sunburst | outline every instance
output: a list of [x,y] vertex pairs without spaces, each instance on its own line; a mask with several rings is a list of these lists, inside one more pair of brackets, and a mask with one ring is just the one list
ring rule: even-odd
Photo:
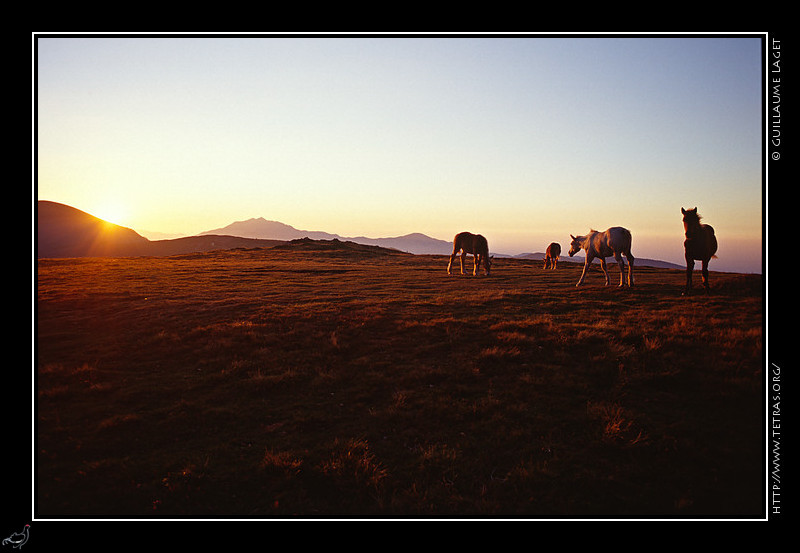
[[95,208],[93,215],[107,222],[122,226],[126,226],[129,214],[129,211],[127,207],[123,202],[117,201],[107,201],[100,204]]

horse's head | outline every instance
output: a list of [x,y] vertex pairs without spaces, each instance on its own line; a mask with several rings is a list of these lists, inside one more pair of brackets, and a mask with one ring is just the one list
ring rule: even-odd
[[570,235],[572,239],[570,245],[569,256],[572,257],[582,249],[582,245],[585,237],[577,237]]
[[697,212],[697,207],[687,210],[681,207],[681,211],[683,215],[683,219],[684,223],[690,223],[697,222],[701,219]]
[[696,227],[699,225],[700,217],[697,212],[697,207],[687,210],[682,207],[681,211],[683,215],[683,221],[684,229],[687,230],[692,227]]
[[486,275],[489,276],[492,263],[493,263],[493,256],[488,256],[484,258],[484,264],[486,272]]

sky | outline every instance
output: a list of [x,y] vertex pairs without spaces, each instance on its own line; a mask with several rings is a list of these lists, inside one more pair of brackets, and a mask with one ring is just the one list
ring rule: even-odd
[[221,37],[39,37],[34,40],[36,131],[34,193],[38,199],[64,203],[156,239],[157,233],[191,235],[255,217],[345,236],[391,237],[417,232],[447,241],[464,229],[486,236],[494,253],[542,252],[554,240],[568,250],[569,236],[620,225],[632,230],[634,256],[683,263],[681,207],[694,208],[715,228],[720,246],[711,270],[761,273],[764,185],[762,177],[763,55],[760,36],[431,37]]

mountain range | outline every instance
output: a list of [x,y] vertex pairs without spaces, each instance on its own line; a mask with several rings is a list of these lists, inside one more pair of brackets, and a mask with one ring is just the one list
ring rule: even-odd
[[452,242],[436,239],[420,233],[414,233],[402,236],[388,238],[346,237],[321,231],[315,231],[299,230],[281,222],[265,220],[264,218],[253,218],[248,220],[235,222],[224,227],[199,233],[201,236],[208,235],[221,235],[236,236],[255,239],[263,239],[282,240],[286,241],[307,238],[314,240],[336,240],[354,242],[358,244],[382,247],[415,254],[432,254],[449,255],[452,250]]
[[[225,249],[242,248],[273,247],[302,239],[348,242],[369,246],[374,246],[419,255],[450,255],[453,243],[418,233],[389,238],[345,237],[325,232],[300,230],[284,223],[257,218],[232,223],[224,227],[203,232],[195,236],[164,240],[149,240],[131,229],[110,223],[68,205],[40,199],[37,203],[36,258],[165,256]],[[681,269],[679,265],[662,261],[636,258],[637,265]],[[497,257],[542,260],[545,254],[537,252],[515,255],[493,254]],[[577,255],[573,258],[562,256],[561,260],[583,263],[584,258]]]
[[231,236],[204,235],[165,240],[149,240],[129,228],[110,223],[70,206],[55,202],[40,200],[37,203],[36,232],[36,248],[37,258],[163,256],[237,248],[271,247],[285,243],[281,240],[262,240]]

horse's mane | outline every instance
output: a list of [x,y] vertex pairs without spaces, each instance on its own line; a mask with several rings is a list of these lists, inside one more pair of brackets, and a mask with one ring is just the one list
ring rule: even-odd
[[702,218],[702,216],[698,213],[697,208],[693,208],[693,209],[684,211],[684,216],[689,216],[690,219],[694,219],[698,221],[699,222]]

